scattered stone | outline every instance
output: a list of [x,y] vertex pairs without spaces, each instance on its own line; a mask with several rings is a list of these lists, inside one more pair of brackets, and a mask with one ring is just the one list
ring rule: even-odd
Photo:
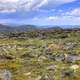
[[80,56],[76,55],[68,55],[65,59],[66,61],[72,63],[78,61],[80,61]]
[[72,65],[70,68],[74,70],[78,69],[80,66],[78,65]]
[[50,49],[62,49],[63,46],[58,44],[51,44],[47,47]]
[[61,55],[57,55],[55,58],[56,61],[64,61],[65,59],[65,55],[63,54],[59,54]]
[[75,43],[66,43],[66,44],[63,49],[69,50],[74,48],[76,45]]
[[45,56],[40,56],[38,59],[38,61],[43,61],[47,59]]
[[47,67],[47,70],[55,70],[57,66],[55,65],[51,65]]
[[41,76],[39,76],[34,80],[41,80]]
[[32,73],[30,72],[26,73],[23,74],[26,76],[28,76]]
[[11,77],[12,79],[12,74],[9,70],[3,69],[5,70],[0,70],[0,76],[1,80],[12,80]]
[[40,80],[54,80],[54,75],[50,75],[49,72],[47,75],[43,75]]

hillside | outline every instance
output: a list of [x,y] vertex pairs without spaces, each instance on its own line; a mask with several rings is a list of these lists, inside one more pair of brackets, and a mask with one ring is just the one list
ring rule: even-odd
[[38,80],[80,80],[80,29],[46,29],[42,30],[36,30],[24,32],[18,32],[14,33],[12,32],[7,35],[5,33],[6,37],[2,36],[4,38],[0,38],[0,79],[3,80]]
[[26,25],[14,26],[8,25],[0,24],[0,33],[4,33],[13,32],[24,32],[34,30],[38,29],[37,28],[37,27],[33,25]]

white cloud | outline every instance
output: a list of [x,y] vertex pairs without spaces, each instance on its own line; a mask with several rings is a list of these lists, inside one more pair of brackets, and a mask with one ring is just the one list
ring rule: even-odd
[[16,12],[16,9],[10,9],[12,10],[8,9],[10,10],[6,9],[3,9],[5,10],[1,10],[0,13],[12,13]]
[[16,11],[18,7],[18,0],[0,0],[0,13],[7,13],[11,12],[11,13]]
[[48,5],[48,0],[43,0],[42,2],[38,4],[35,8],[37,8],[37,9],[45,5]]
[[45,19],[48,21],[50,21],[56,23],[57,22],[59,24],[69,23],[70,24],[80,24],[80,8],[76,8],[74,9],[73,9],[67,12],[65,12],[60,15],[54,16],[50,16]]
[[75,1],[77,0],[54,0],[56,1],[52,0],[26,0],[19,2],[23,5],[21,7],[25,8],[25,10],[29,10],[40,9],[41,8],[42,10],[45,6],[45,10],[47,8],[52,8],[56,6],[57,6],[68,3]]
[[80,17],[70,16],[52,16],[45,18],[50,21],[66,21],[64,20],[68,21],[79,20],[80,20]]
[[37,24],[36,22],[43,23],[46,25],[48,24],[49,25],[53,24],[54,25],[69,25],[67,24],[71,25],[69,24],[74,25],[80,25],[80,17],[72,16],[66,16],[68,15],[64,16],[65,15],[61,16],[52,16],[41,18],[43,17],[39,18],[41,17],[37,17],[33,18],[33,22]]
[[53,20],[57,20],[58,18],[58,16],[51,16],[47,18],[47,20],[51,20],[52,21]]
[[[2,11],[2,9],[4,10],[8,10],[11,9],[9,10],[13,9],[12,10],[14,9],[19,10],[22,9],[20,10],[30,11],[38,9],[44,9],[51,8],[49,9],[53,8],[52,9],[56,6],[57,6],[68,3],[75,1],[77,0],[0,0],[0,11]],[[10,11],[10,12],[11,12],[12,11]]]
[[31,20],[36,21],[41,20],[37,17],[35,17]]
[[80,16],[80,8],[77,8],[72,10],[62,14],[63,15],[67,15],[76,16]]
[[80,17],[73,16],[69,16],[65,15],[67,16],[52,16],[50,20],[50,17],[48,17],[48,21],[50,21],[54,23],[54,25],[57,21],[58,24],[78,24],[76,25],[80,24],[79,21],[80,23]]
[[0,2],[4,3],[7,2],[18,2],[20,0],[0,0]]

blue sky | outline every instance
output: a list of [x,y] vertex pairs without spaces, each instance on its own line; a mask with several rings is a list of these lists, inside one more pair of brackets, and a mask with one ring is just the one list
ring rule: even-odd
[[0,23],[5,24],[26,24],[41,25],[80,25],[80,0],[0,0]]

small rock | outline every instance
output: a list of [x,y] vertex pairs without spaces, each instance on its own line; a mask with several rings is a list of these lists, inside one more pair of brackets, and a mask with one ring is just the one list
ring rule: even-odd
[[39,76],[34,80],[41,80],[41,76]]
[[72,65],[70,68],[74,70],[78,69],[79,67],[79,65]]
[[57,65],[50,65],[52,66],[48,66],[47,69],[48,70],[55,70],[56,66]]
[[3,80],[11,80],[12,76],[11,72],[5,69],[6,70],[0,70],[0,78]]
[[27,72],[29,73],[24,73],[25,76],[27,76],[31,74],[31,72]]
[[43,61],[47,59],[45,56],[40,56],[38,59],[38,61]]
[[80,61],[80,56],[76,55],[68,55],[65,59],[66,61],[72,63],[73,62]]

